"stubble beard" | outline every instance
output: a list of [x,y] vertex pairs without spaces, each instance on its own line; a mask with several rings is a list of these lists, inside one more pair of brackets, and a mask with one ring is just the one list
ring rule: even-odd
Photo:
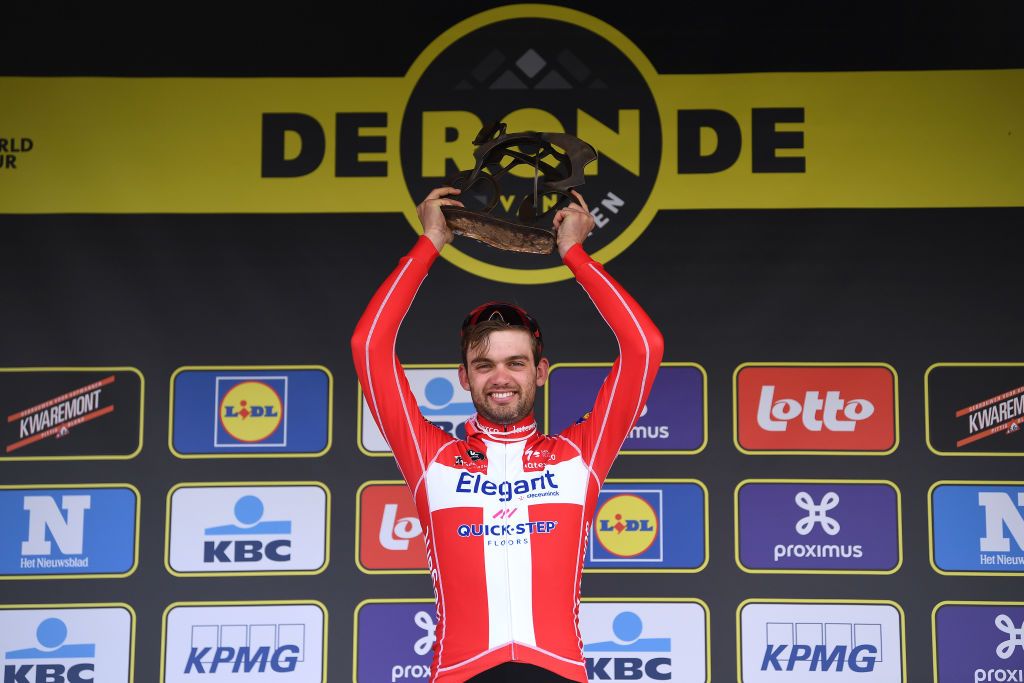
[[512,424],[518,422],[530,414],[534,406],[536,391],[529,391],[529,387],[523,387],[515,386],[517,400],[513,403],[503,406],[497,406],[493,409],[488,405],[486,391],[482,393],[471,392],[471,397],[475,408],[480,415],[491,422],[504,425]]

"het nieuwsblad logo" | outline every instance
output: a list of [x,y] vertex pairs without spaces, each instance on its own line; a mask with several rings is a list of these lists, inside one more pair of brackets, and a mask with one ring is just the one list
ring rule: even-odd
[[[736,165],[744,142],[739,121],[729,112],[711,108],[668,110],[658,106],[657,72],[641,50],[617,29],[594,17],[572,9],[532,4],[495,8],[468,18],[441,34],[420,54],[405,76],[400,124],[384,112],[336,112],[332,122],[301,112],[264,112],[262,126],[262,178],[298,178],[315,172],[332,156],[335,178],[400,178],[408,194],[396,199],[413,228],[419,229],[414,205],[457,171],[473,168],[473,140],[483,126],[501,119],[511,131],[528,130],[571,133],[595,146],[599,159],[587,167],[583,191],[597,225],[587,247],[602,263],[615,257],[638,239],[659,209],[652,197],[663,163],[666,117],[674,117],[676,174],[705,174],[722,172]],[[528,284],[550,283],[569,277],[557,256],[524,258],[462,239],[446,249],[443,256],[460,268],[489,279]],[[803,107],[751,109],[751,172],[756,173],[805,173],[804,157],[776,155],[777,150],[800,151],[803,147],[803,132],[776,130],[776,125],[804,122]],[[525,195],[533,192],[533,175],[522,167],[503,177],[494,213],[513,216]],[[541,202],[542,211],[555,203],[552,195]]]

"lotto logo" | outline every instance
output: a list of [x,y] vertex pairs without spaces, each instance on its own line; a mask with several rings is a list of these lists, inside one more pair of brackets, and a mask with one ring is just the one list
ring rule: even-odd
[[421,571],[426,570],[426,551],[420,523],[411,493],[405,483],[387,482],[368,482],[361,486],[357,494],[357,565],[366,573]]
[[747,453],[770,453],[821,454],[840,453],[889,454],[898,444],[896,373],[890,366],[880,364],[859,366],[766,365],[744,364],[735,372],[735,436],[738,449]]

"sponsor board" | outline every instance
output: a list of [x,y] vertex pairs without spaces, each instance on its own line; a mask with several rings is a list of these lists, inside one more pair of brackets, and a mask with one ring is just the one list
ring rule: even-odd
[[363,483],[357,491],[356,500],[355,562],[358,568],[365,573],[385,573],[389,574],[416,573],[426,573],[426,550],[422,532],[422,528],[411,492],[405,482],[373,480]]
[[140,371],[131,367],[39,367],[35,368],[0,368],[0,405],[6,418],[0,461],[132,459],[142,451],[144,404],[144,377]]
[[1024,602],[990,602],[946,601],[936,605],[932,612],[932,642],[934,683],[952,683],[960,681],[978,683],[1000,683],[1024,681]]
[[135,612],[129,605],[121,603],[96,603],[92,604],[0,605],[0,672],[5,683],[132,683],[134,678]]
[[897,486],[889,481],[843,480],[752,480],[742,481],[735,490],[735,537],[736,561],[741,570],[750,573],[800,573],[893,574],[902,566],[902,522],[901,495]]
[[708,560],[708,503],[706,486],[697,480],[667,479],[644,479],[628,480],[614,479],[606,482],[599,493],[591,526],[584,571],[596,573],[612,572],[617,573],[699,572],[706,567]]
[[48,485],[0,486],[0,579],[41,579],[120,578],[134,573],[138,563],[140,493],[131,484],[77,484],[61,486]]
[[928,497],[929,517],[929,540],[932,567],[940,574],[959,575],[1024,575],[1024,482],[940,481],[931,486]]
[[330,492],[324,484],[317,482],[229,482],[225,483],[183,483],[172,487],[167,496],[165,563],[167,570],[176,576],[293,575],[318,574],[325,570],[329,561]]
[[894,367],[884,363],[744,363],[736,368],[733,383],[734,416],[734,441],[737,449],[746,454],[851,455],[890,455],[899,445],[898,377]]
[[[580,608],[580,630],[589,680],[656,681],[670,680],[688,683],[707,683],[710,679],[709,609],[701,600],[682,598],[583,598]],[[437,618],[433,599],[368,599],[356,606],[353,628],[353,682],[358,683],[397,683],[427,679],[432,661]]]
[[906,683],[905,618],[902,608],[894,602],[875,600],[854,601],[753,599],[744,601],[737,610],[737,652],[740,683],[860,681],[867,683]]
[[[663,362],[660,367],[641,415],[622,445],[619,454],[660,454],[671,455],[694,454],[701,452],[707,444],[707,375],[703,367],[695,363]],[[545,432],[558,434],[592,409],[596,396],[610,369],[612,363],[561,363],[551,366],[549,379],[545,386]]]
[[925,374],[925,429],[928,448],[935,454],[945,456],[1024,456],[1024,363],[936,363],[928,368]]
[[[477,413],[469,392],[463,389],[459,381],[457,364],[411,364],[403,366],[411,390],[423,417],[439,428],[459,439],[466,439],[466,421]],[[357,396],[358,414],[357,421],[358,447],[365,455],[390,457],[392,452],[373,417],[361,386],[357,384]]]
[[[707,490],[703,483],[692,479],[613,479],[607,479],[599,496],[583,569],[584,573],[692,573],[702,571],[708,562],[708,535]],[[411,493],[404,482],[396,480],[366,481],[356,492],[355,563],[366,574],[400,574],[427,573],[426,553],[421,526]],[[603,521],[607,529],[599,529]]]
[[333,376],[324,366],[185,366],[177,369],[170,379],[169,449],[179,458],[243,458],[320,457],[330,449],[332,433]]
[[709,683],[711,678],[709,627],[709,609],[701,600],[681,598],[647,598],[639,599],[585,598],[580,606],[579,622],[588,680],[597,681],[675,681],[687,683]]
[[324,604],[310,600],[290,601],[182,602],[169,605],[163,615],[163,641],[161,657],[161,683],[191,683],[197,681],[244,681],[248,683],[327,683],[327,637],[328,615]]
[[[1024,183],[1019,136],[1007,136],[1019,119],[1008,93],[1022,90],[1024,71],[1017,69],[931,71],[926,79],[915,72],[700,74],[659,73],[641,49],[619,29],[583,11],[541,4],[515,4],[470,15],[436,36],[400,76],[284,79],[103,79],[85,84],[74,78],[6,78],[0,110],[11,148],[35,147],[29,153],[1,155],[20,164],[0,187],[0,204],[10,213],[178,213],[403,212],[412,230],[419,230],[414,206],[456,169],[472,167],[473,140],[484,123],[503,119],[511,130],[566,131],[594,144],[600,159],[587,167],[587,198],[598,226],[592,237],[596,260],[606,264],[639,238],[659,210],[698,209],[849,208],[1021,206]],[[542,285],[572,276],[554,257],[527,261],[461,241],[440,255],[468,273],[503,282]],[[494,200],[497,215],[513,215],[531,188],[526,177],[509,173]],[[70,172],[82,182],[55,197],[51,188]],[[118,130],[123,144],[112,150],[105,142],[109,130]],[[130,170],[160,168],[160,182]],[[96,157],[109,160],[102,174],[87,163]],[[934,140],[947,140],[961,153],[952,155]],[[890,104],[851,109],[849,101]],[[56,112],[44,105],[58,98],[65,104]],[[987,169],[985,174],[963,174],[964,167]]]

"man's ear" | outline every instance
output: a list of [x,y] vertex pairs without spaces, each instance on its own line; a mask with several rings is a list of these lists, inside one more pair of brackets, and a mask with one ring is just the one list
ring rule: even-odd
[[460,364],[458,370],[458,375],[460,383],[463,389],[469,391],[470,387],[468,379],[468,370],[464,364]]
[[536,386],[539,387],[544,386],[548,378],[549,372],[549,362],[547,358],[541,358],[540,362],[537,365]]

